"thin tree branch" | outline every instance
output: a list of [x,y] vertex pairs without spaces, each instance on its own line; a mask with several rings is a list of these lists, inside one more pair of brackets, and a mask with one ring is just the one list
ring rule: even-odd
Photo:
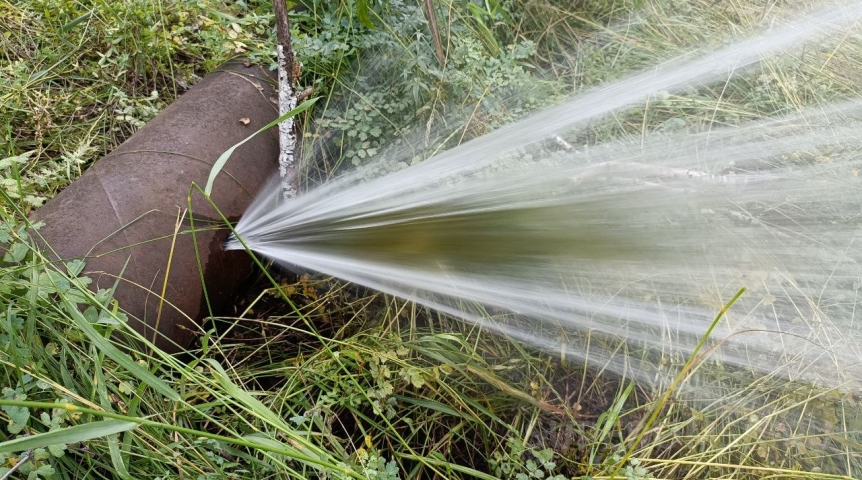
[[433,0],[425,0],[424,4],[426,13],[428,19],[430,32],[433,40],[436,55],[441,69],[445,68],[445,56],[443,50],[442,43],[436,21],[436,15],[433,3]]
[[[274,0],[274,5],[277,33],[278,76],[279,86],[278,90],[279,106],[279,116],[284,114],[296,107],[297,101],[293,88],[299,74],[291,44],[290,25],[285,0]],[[286,198],[294,197],[298,192],[298,176],[294,152],[297,140],[295,132],[295,123],[292,117],[279,124],[279,142],[280,146],[279,161],[279,170],[282,180],[283,193]]]

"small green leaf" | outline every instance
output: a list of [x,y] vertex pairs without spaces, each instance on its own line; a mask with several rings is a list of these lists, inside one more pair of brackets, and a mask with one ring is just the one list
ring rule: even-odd
[[417,389],[423,387],[426,383],[420,369],[415,367],[409,367],[405,368],[402,368],[401,372],[400,372],[403,379]]
[[56,473],[54,468],[48,464],[44,464],[39,466],[35,472],[40,476],[44,478],[51,477]]
[[122,393],[126,395],[130,395],[134,393],[134,389],[133,388],[128,382],[124,381],[121,381],[118,387],[118,390]]
[[26,423],[19,423],[12,421],[7,425],[7,431],[11,434],[15,435],[21,433],[26,425]]
[[73,277],[77,277],[83,270],[85,266],[85,262],[79,259],[77,259],[66,263],[66,266],[68,274]]
[[48,451],[55,457],[60,457],[64,456],[67,445],[63,444],[52,444],[47,446]]
[[15,263],[21,262],[25,258],[28,251],[27,245],[23,243],[13,243],[2,259],[4,262]]
[[45,448],[36,448],[33,452],[33,458],[38,461],[42,461],[46,460],[51,457],[50,456],[50,455]]
[[84,310],[83,315],[86,320],[91,323],[96,323],[98,319],[98,312],[95,307],[89,306]]
[[38,282],[41,287],[46,287],[60,292],[64,292],[70,290],[71,286],[69,282],[64,275],[56,271],[48,270],[39,275],[39,280]]
[[[29,408],[16,406],[3,406],[2,409],[9,417],[9,423],[6,429],[12,434],[17,434],[21,432],[28,423],[30,416]],[[10,396],[8,393],[4,396],[17,400],[22,400],[26,399],[26,396],[17,394]]]
[[306,422],[307,418],[303,415],[295,415],[290,418],[290,421],[298,426],[300,426]]
[[101,325],[120,325],[125,323],[124,319],[119,317],[119,315],[116,317],[109,312],[101,311],[96,322]]

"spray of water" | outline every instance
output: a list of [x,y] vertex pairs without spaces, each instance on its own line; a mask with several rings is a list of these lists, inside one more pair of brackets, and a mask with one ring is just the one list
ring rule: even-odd
[[281,200],[277,186],[263,193],[241,220],[229,248],[248,248],[277,261],[326,273],[433,307],[529,343],[648,380],[654,378],[658,357],[647,353],[633,370],[631,359],[618,356],[619,340],[630,347],[666,355],[685,355],[693,349],[721,306],[743,286],[749,290],[722,321],[711,339],[715,361],[793,379],[837,385],[861,378],[862,332],[854,319],[862,277],[858,242],[862,197],[862,155],[862,102],[847,102],[743,126],[687,135],[652,135],[636,142],[613,142],[578,150],[564,141],[554,142],[621,108],[643,102],[659,92],[672,92],[729,78],[762,60],[763,56],[792,49],[817,36],[855,23],[862,14],[862,4],[856,2],[824,10],[798,22],[697,58],[672,62],[577,96],[564,103],[441,154],[418,165],[369,181],[361,172],[351,173],[289,201]]

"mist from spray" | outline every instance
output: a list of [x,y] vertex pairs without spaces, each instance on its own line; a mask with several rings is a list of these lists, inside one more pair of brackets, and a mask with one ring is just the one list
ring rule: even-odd
[[[648,381],[655,377],[661,356],[689,354],[723,305],[742,287],[749,289],[711,336],[712,360],[797,380],[837,385],[862,377],[862,332],[854,319],[862,273],[857,245],[862,204],[862,155],[862,102],[849,102],[803,111],[791,116],[696,134],[648,135],[636,142],[612,142],[577,150],[559,137],[573,135],[611,112],[646,101],[660,92],[674,92],[731,78],[769,55],[789,50],[823,34],[853,25],[862,14],[862,3],[831,7],[792,24],[697,58],[672,62],[579,95],[566,102],[436,156],[420,164],[368,181],[360,169],[290,200],[283,200],[276,185],[262,194],[237,225],[239,238],[230,241],[227,248],[247,248],[279,262],[318,271],[424,304],[528,343]],[[620,345],[646,353],[636,366],[631,355],[620,355]]]

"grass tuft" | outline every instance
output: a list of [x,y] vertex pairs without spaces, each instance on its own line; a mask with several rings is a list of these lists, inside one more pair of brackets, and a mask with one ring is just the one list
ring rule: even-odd
[[[140,349],[124,348],[123,336],[133,335],[109,290],[90,292],[81,262],[53,263],[35,247],[24,218],[213,68],[235,54],[271,63],[274,29],[270,3],[203,1],[0,0],[0,275],[0,473],[25,478],[468,478],[543,479],[858,478],[862,472],[862,397],[858,380],[830,388],[788,382],[697,358],[698,379],[649,384],[550,355],[410,303],[307,272],[262,274],[236,302],[235,316],[206,320],[188,357],[169,357],[139,338]],[[800,11],[817,2],[636,0],[432,2],[420,1],[348,2],[292,1],[295,48],[303,64],[302,88],[313,87],[321,99],[304,125],[305,182],[310,188],[352,165],[370,168],[375,175],[403,168],[401,151],[414,152],[412,162],[486,132],[556,100],[670,58],[750,34],[774,13]],[[725,83],[659,97],[594,125],[570,145],[592,144],[614,138],[636,139],[655,131],[701,131],[859,96],[862,44],[856,34],[766,61],[759,70]],[[630,362],[654,362],[665,372],[685,372],[693,363],[668,355],[644,356],[620,344],[618,354]],[[570,341],[609,341],[591,336]]]

